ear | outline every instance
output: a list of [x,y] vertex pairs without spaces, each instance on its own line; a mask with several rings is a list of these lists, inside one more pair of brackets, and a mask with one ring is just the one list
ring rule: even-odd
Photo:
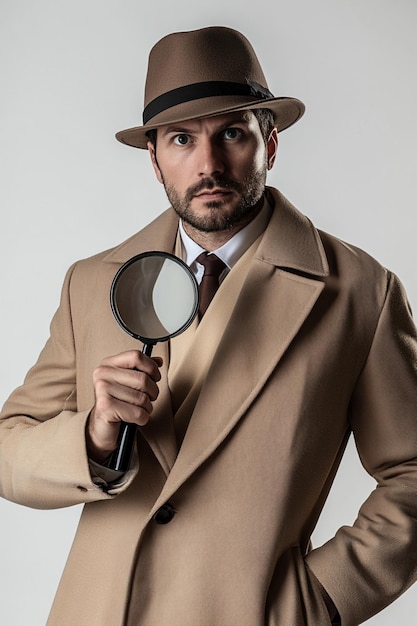
[[147,144],[147,148],[149,152],[151,161],[157,180],[162,184],[163,184],[163,180],[159,166],[156,157],[155,148],[152,142],[148,140]]
[[271,170],[274,164],[278,149],[278,136],[277,129],[273,128],[270,134],[267,142],[268,166],[268,170]]

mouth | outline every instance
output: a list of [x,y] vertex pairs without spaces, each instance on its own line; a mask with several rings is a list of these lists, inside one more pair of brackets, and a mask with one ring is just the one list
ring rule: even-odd
[[210,201],[221,200],[225,199],[225,197],[229,196],[233,193],[230,189],[218,188],[213,189],[205,189],[194,195],[195,198],[206,201]]

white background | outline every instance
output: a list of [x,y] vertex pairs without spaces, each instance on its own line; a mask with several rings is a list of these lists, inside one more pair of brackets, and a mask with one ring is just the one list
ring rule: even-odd
[[[280,188],[317,226],[367,250],[401,277],[413,307],[417,309],[416,199],[417,3],[413,0],[257,0],[256,4],[235,0],[194,3],[189,0],[73,0],[61,3],[54,0],[2,0],[0,7],[1,98],[0,103],[0,257],[1,279],[0,339],[1,353],[0,405],[20,382],[47,339],[49,321],[56,307],[65,270],[75,260],[113,246],[141,228],[168,205],[162,188],[154,179],[146,152],[120,145],[114,138],[115,131],[140,123],[144,79],[149,48],[166,33],[212,25],[228,25],[244,32],[254,45],[274,94],[300,97],[307,105],[306,115],[296,126],[280,135],[280,153],[268,182]],[[0,500],[0,624],[7,626],[44,626],[81,510],[35,511]],[[361,468],[351,445],[313,540],[316,545],[331,537],[340,524],[353,522],[358,506],[374,483]],[[416,623],[417,587],[412,587],[400,600],[367,623],[379,626]]]

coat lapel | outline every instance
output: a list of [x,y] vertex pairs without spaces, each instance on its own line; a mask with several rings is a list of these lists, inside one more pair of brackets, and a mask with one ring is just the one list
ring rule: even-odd
[[221,444],[262,390],[271,372],[275,368],[307,317],[324,287],[323,279],[328,273],[327,260],[318,234],[310,222],[293,207],[278,192],[273,193],[275,208],[273,215],[253,260],[235,307],[229,320],[210,367],[179,453],[159,499],[155,506],[155,510],[175,492],[178,488]]

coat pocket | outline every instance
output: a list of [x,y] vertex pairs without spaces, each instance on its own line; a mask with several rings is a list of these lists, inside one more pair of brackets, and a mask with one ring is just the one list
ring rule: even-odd
[[319,582],[310,572],[305,563],[300,547],[296,545],[285,551],[277,562],[272,578],[268,593],[265,614],[265,625],[270,626],[332,626],[328,611],[323,598]]

